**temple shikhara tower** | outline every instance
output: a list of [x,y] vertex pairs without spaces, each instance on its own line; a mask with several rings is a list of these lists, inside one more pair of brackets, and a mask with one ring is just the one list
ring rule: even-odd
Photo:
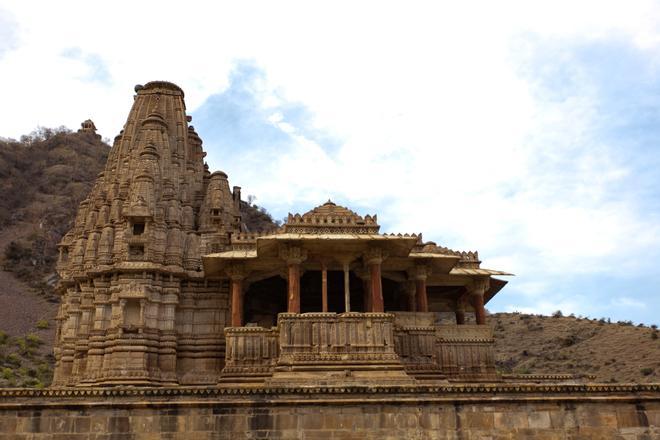
[[[477,252],[458,252],[423,240],[420,234],[382,234],[376,215],[360,215],[329,200],[303,214],[290,214],[283,227],[266,231],[249,231],[241,218],[241,188],[230,187],[226,173],[206,169],[201,141],[186,113],[183,90],[172,83],[157,81],[138,87],[126,124],[114,141],[106,166],[89,195],[80,205],[74,226],[61,241],[58,268],[61,279],[54,385],[79,387],[114,385],[176,386],[197,385],[232,386],[334,384],[399,384],[502,381],[495,369],[492,332],[483,307],[505,284],[505,272],[482,268]],[[86,120],[81,130],[95,132],[94,123]]]

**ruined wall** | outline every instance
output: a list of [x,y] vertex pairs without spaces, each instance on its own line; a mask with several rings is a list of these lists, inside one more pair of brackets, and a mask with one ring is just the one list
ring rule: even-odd
[[640,386],[545,386],[528,384],[502,386],[452,386],[439,389],[386,389],[332,388],[308,390],[296,389],[272,389],[259,397],[246,390],[189,388],[165,389],[118,389],[23,391],[0,390],[0,440],[17,439],[187,439],[247,439],[264,438],[287,439],[528,439],[655,439],[660,437],[660,385]]

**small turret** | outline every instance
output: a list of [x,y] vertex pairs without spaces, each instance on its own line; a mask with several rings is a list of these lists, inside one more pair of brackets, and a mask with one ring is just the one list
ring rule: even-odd
[[91,119],[87,119],[81,123],[81,127],[78,131],[78,133],[89,134],[93,136],[98,139],[101,139],[101,135],[97,134],[97,129],[94,123]]

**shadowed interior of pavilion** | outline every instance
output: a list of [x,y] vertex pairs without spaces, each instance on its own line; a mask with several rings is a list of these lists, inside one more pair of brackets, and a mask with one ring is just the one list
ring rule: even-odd
[[232,238],[234,249],[202,257],[207,276],[229,277],[231,285],[231,327],[226,328],[226,357],[220,383],[251,382],[277,384],[362,383],[406,384],[418,381],[498,381],[494,360],[492,332],[486,321],[484,304],[507,283],[491,277],[507,273],[480,268],[477,252],[456,252],[422,240],[420,236],[379,234],[376,216],[361,216],[330,201],[305,214],[290,215],[283,228],[274,233],[261,235],[242,234]]

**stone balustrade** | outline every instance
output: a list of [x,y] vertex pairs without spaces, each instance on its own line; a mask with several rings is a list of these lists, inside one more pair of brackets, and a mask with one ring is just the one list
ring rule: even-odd
[[282,382],[328,383],[335,381],[354,381],[387,380],[409,382],[414,379],[440,381],[446,380],[483,381],[498,380],[494,363],[492,331],[490,327],[481,325],[433,325],[433,313],[328,313],[281,313],[278,317],[278,326],[269,329],[260,327],[231,327],[225,329],[226,343],[225,366],[221,374],[220,383],[243,382],[268,382],[276,384]]
[[499,379],[495,369],[495,360],[493,346],[494,341],[491,327],[486,325],[441,325],[435,327],[437,340],[436,349],[436,361],[449,380],[472,381],[495,381]]
[[278,332],[276,328],[250,327],[231,327],[225,329],[226,343],[225,366],[221,374],[221,382],[261,382],[267,377],[271,376],[276,362],[279,356]]
[[295,363],[325,364],[329,362],[338,362],[339,364],[368,362],[369,364],[382,362],[389,363],[398,358],[394,349],[393,329],[394,325],[393,315],[384,313],[352,313],[339,314],[331,313],[280,314],[278,318],[281,353],[279,365]]
[[386,313],[352,313],[339,314],[331,313],[313,313],[297,314],[283,313],[278,316],[280,354],[271,383],[294,382],[316,383],[384,381],[388,383],[410,383],[414,380],[406,374],[395,350],[393,333],[394,327],[394,315]]

